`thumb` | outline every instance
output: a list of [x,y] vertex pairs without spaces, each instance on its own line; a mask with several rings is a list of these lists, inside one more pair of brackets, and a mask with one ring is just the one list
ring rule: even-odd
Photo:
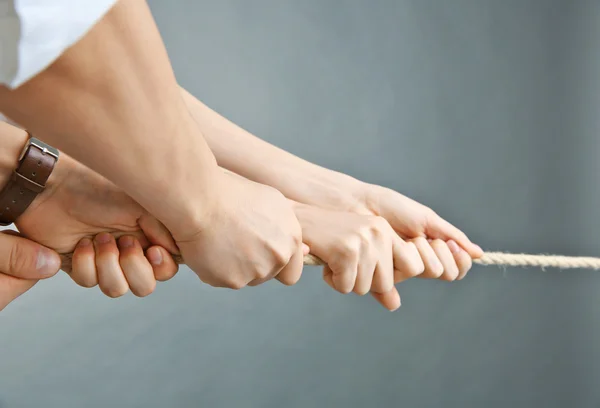
[[450,223],[436,214],[429,217],[427,221],[426,230],[426,234],[428,238],[441,239],[445,241],[454,240],[460,246],[473,258],[479,258],[483,256],[483,250],[477,245],[470,241],[466,234]]
[[59,255],[54,251],[18,235],[18,233],[11,231],[3,231],[0,235],[0,273],[17,278],[30,279],[44,279],[53,276],[59,271],[61,263]]

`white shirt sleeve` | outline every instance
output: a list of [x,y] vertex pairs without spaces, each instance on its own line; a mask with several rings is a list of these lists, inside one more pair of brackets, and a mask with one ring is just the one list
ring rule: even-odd
[[89,29],[95,25],[114,4],[117,0],[0,0],[0,83],[10,87],[15,88],[27,81],[42,71],[58,58],[64,51],[86,34]]

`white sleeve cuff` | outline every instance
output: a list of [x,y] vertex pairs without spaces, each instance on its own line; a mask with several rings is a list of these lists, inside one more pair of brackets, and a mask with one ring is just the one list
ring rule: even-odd
[[74,44],[88,32],[104,15],[114,4],[117,0],[0,0],[0,83],[12,88],[16,88],[42,71],[50,65],[68,48]]

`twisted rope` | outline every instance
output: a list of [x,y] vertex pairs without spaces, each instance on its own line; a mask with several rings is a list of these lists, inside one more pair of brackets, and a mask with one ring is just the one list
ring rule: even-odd
[[552,268],[567,269],[592,269],[596,270],[600,269],[600,258],[588,257],[578,257],[555,255],[543,255],[517,254],[497,252],[486,252],[482,258],[476,259],[472,262],[483,265],[513,266],[526,267]]
[[[600,269],[600,258],[588,257],[577,257],[554,255],[543,255],[517,254],[497,252],[486,252],[483,257],[473,260],[474,263],[482,265],[492,265],[508,267],[536,267],[543,268],[576,269],[592,269],[596,270]],[[304,265],[315,266],[319,266],[325,264],[322,260],[315,256],[310,254],[304,257]],[[72,253],[61,255],[62,263],[62,269],[70,272],[72,264]],[[181,256],[175,255],[173,257],[176,263],[181,264],[185,263]]]

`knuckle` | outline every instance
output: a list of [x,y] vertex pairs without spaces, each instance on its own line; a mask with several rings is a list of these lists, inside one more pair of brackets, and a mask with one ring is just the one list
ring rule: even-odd
[[415,277],[419,275],[420,275],[420,273],[416,268],[410,267],[405,270],[407,271],[405,271],[409,278],[410,277]]
[[358,258],[360,251],[360,246],[359,239],[355,238],[347,239],[340,242],[339,251],[343,258],[350,260],[354,260]]
[[425,223],[432,223],[436,221],[439,217],[439,216],[434,210],[429,207],[423,205],[422,212]]
[[270,273],[268,271],[264,270],[258,270],[255,275],[255,279],[262,280],[260,281],[267,279],[270,275]]
[[440,278],[444,273],[444,269],[440,262],[439,264],[433,265],[430,269],[431,275],[435,278]]
[[383,234],[389,225],[386,219],[381,216],[373,216],[371,220],[371,231],[376,234]]
[[439,217],[430,207],[422,206],[418,212],[408,221],[411,228],[415,231],[419,231],[421,232],[425,229],[433,227],[437,225]]
[[177,271],[176,269],[174,270],[162,271],[155,274],[156,281],[165,282],[171,279],[176,275]]
[[292,235],[292,245],[294,250],[296,250],[302,243],[302,236],[301,227],[298,225],[297,231]]
[[289,276],[280,276],[278,280],[283,284],[287,286],[292,286],[296,284],[297,284],[300,279],[300,275],[296,274]]
[[448,281],[450,282],[455,281],[458,276],[458,270],[455,268],[448,268],[450,269],[446,270],[443,276],[444,280]]
[[117,298],[121,297],[127,293],[128,289],[124,286],[120,286],[118,287],[111,287],[103,289],[103,293],[107,296],[111,298]]
[[274,249],[273,252],[274,268],[276,269],[280,269],[286,265],[289,262],[290,256],[286,251],[283,251],[279,249]]
[[360,296],[364,296],[365,295],[369,292],[369,288],[360,286],[362,287],[357,287],[354,289],[354,293]]
[[132,290],[135,296],[142,298],[148,296],[154,292],[156,288],[156,282],[154,281],[153,283],[135,291],[135,292]]
[[427,246],[428,244],[428,243],[425,237],[418,237],[413,239],[409,242],[412,242],[418,249],[418,247]]
[[437,248],[437,249],[441,248],[446,245],[444,241],[442,239],[436,238],[438,239],[434,239],[431,243],[431,247],[433,248]]
[[413,262],[410,263],[410,267],[408,269],[408,273],[413,277],[417,276],[423,273],[425,269],[425,267],[423,261],[419,258],[413,259]]
[[19,243],[12,246],[9,253],[8,264],[8,271],[14,274],[25,271],[30,270],[35,270],[35,266],[32,259],[31,255],[24,246]]
[[245,287],[246,283],[239,279],[228,279],[223,282],[224,286],[230,289],[235,290],[239,290]]
[[81,286],[85,288],[91,288],[96,287],[98,283],[96,278],[97,277],[86,274],[81,276],[77,278],[76,283],[80,286]]

